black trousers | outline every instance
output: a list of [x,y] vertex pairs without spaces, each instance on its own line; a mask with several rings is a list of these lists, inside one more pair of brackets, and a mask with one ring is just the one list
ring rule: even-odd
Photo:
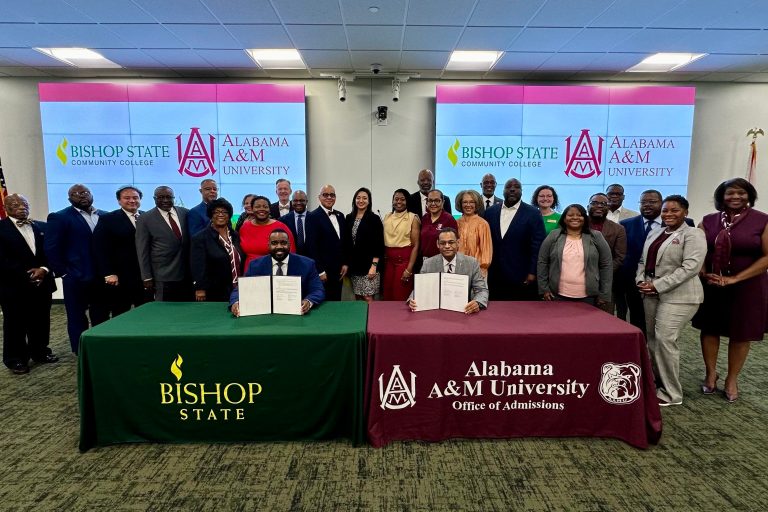
[[145,290],[141,282],[126,284],[121,283],[116,286],[104,285],[104,294],[109,305],[109,308],[112,318],[126,312],[133,307],[137,307],[145,303],[153,300],[151,292]]
[[3,300],[0,304],[3,314],[3,362],[9,369],[16,363],[28,364],[30,359],[40,360],[52,352],[49,348],[51,297],[51,293],[40,290],[26,292],[22,291],[11,300]]
[[103,281],[96,280],[86,281],[79,281],[63,277],[65,307],[67,314],[67,329],[73,354],[78,354],[80,336],[82,332],[109,319],[109,310],[107,302],[104,296]]

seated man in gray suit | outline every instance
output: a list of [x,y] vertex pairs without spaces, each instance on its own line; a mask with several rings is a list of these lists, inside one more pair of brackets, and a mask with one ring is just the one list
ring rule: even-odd
[[[440,254],[429,258],[424,261],[420,273],[437,273],[441,272],[462,274],[470,277],[469,301],[464,310],[465,314],[472,314],[487,308],[488,298],[488,289],[485,279],[480,270],[479,264],[475,258],[458,253],[458,233],[454,228],[446,227],[441,229],[437,243]],[[407,303],[414,312],[417,306],[412,294]]]
[[155,291],[155,299],[159,301],[172,301],[179,302],[194,301],[194,292],[189,265],[189,256],[190,238],[187,223],[188,209],[174,206],[174,192],[170,187],[160,186],[155,189],[154,196],[156,207],[138,218],[136,228],[136,247],[141,275],[145,289]]

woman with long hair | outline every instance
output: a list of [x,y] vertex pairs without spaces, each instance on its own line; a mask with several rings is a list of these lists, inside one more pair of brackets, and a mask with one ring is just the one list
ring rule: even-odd
[[380,287],[380,273],[378,266],[384,255],[384,237],[381,219],[372,210],[372,197],[369,189],[362,187],[355,192],[353,199],[352,212],[345,218],[345,227],[347,231],[345,239],[346,246],[344,250],[346,263],[356,299],[371,303]]

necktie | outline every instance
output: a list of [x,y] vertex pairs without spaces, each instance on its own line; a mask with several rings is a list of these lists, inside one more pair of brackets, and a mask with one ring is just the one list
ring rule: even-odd
[[299,214],[297,221],[297,245],[302,246],[305,240],[304,227],[303,214]]
[[25,219],[23,220],[16,220],[16,225],[20,227],[24,226],[25,225],[31,225],[34,223],[29,219]]
[[138,221],[139,215],[140,217],[139,213],[134,213],[133,216],[135,221]]
[[646,239],[653,226],[653,222],[655,221],[649,220],[646,223],[645,233]]
[[489,208],[490,206],[491,201],[488,199],[486,199],[486,208]]
[[451,263],[449,263],[447,273],[453,273],[453,264]]
[[284,276],[284,273],[282,269],[283,262],[278,262],[276,263],[277,267],[275,274],[277,276]]
[[177,238],[180,239],[182,238],[182,234],[178,225],[174,219],[171,213],[172,212],[168,212],[168,216],[172,231]]

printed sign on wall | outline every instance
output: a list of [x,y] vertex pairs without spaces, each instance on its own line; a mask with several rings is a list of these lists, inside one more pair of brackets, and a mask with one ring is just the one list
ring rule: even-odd
[[529,202],[535,188],[544,184],[553,185],[559,196],[561,208],[571,203],[586,205],[591,194],[604,190],[608,184],[619,183],[625,187],[625,206],[636,211],[640,193],[647,189],[659,189],[663,195],[687,193],[695,92],[693,87],[652,87],[532,86],[476,85],[468,86],[438,85],[436,117],[436,185],[452,200],[461,189],[479,189],[483,175],[491,172],[499,183],[495,194],[502,198],[504,181],[515,177],[523,183],[523,201]]
[[116,208],[114,192],[122,185],[133,184],[142,190],[145,196],[142,209],[153,208],[152,191],[160,184],[174,188],[177,205],[192,207],[200,202],[200,182],[209,177],[219,183],[219,195],[228,199],[239,213],[241,199],[247,192],[274,197],[275,181],[280,178],[290,179],[293,189],[306,189],[305,91],[302,85],[242,84],[128,84],[106,83],[40,83],[39,90],[49,205],[51,212],[68,206],[67,190],[73,183],[82,183],[90,187],[94,196],[94,206],[108,210]]

